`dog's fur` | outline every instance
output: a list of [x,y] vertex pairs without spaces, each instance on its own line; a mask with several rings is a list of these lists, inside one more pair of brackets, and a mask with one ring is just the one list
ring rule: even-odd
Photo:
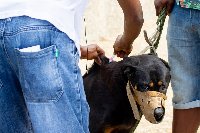
[[170,69],[167,63],[163,60],[159,58],[154,55],[138,55],[140,56],[125,57],[122,61],[109,63],[109,59],[101,55],[102,65],[100,66],[95,63],[93,65],[87,73],[83,77],[84,86],[88,103],[90,107],[89,122],[89,128],[91,133],[128,133],[131,129],[138,121],[135,119],[127,96],[126,87],[128,80],[130,81],[132,85],[137,87],[137,90],[144,92],[149,91],[157,91],[166,94],[167,90],[170,80]]

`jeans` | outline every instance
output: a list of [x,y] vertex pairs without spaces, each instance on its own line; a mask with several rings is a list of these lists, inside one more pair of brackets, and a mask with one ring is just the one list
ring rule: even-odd
[[[89,107],[86,98],[83,86],[83,82],[80,69],[78,68],[79,56],[75,44],[66,34],[60,31],[48,21],[35,19],[25,16],[9,18],[0,20],[0,133],[26,133],[30,132],[41,133],[88,133],[89,131],[88,127],[89,121]],[[32,46],[37,46],[40,48],[35,51]]]
[[200,11],[192,9],[184,8],[175,4],[173,9],[169,17],[167,37],[168,47],[168,57],[171,69],[171,83],[173,91],[173,107],[176,109],[187,109],[191,108],[200,107],[200,51]]

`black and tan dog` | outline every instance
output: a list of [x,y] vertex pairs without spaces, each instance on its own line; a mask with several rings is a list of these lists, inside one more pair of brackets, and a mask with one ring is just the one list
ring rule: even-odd
[[[109,63],[109,59],[105,57],[101,57],[102,61],[102,65],[100,66],[95,63],[93,65],[88,72],[83,76],[83,80],[87,99],[90,107],[89,122],[89,128],[91,133],[129,133],[132,129],[138,122],[135,118],[127,96],[126,87],[128,80],[139,92],[156,91],[166,95],[167,90],[170,80],[170,69],[167,63],[163,60],[154,55],[138,55],[140,56],[125,57],[122,61]],[[154,116],[156,121],[160,122],[163,118],[165,111],[164,107],[161,107],[154,110]],[[140,108],[139,104],[137,103],[138,108]]]

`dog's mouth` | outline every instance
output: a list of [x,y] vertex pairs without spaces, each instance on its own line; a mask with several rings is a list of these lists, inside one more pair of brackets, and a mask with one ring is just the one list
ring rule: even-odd
[[[163,93],[162,93],[155,91],[150,91],[142,92],[137,90],[137,87],[134,88],[131,83],[130,85],[131,87],[133,92],[132,94],[134,98],[132,100],[137,102],[140,106],[141,111],[142,113],[145,117],[145,119],[154,124],[157,124],[161,122],[164,117],[165,111],[165,100],[167,100],[167,96]],[[134,107],[134,103],[133,105],[130,101],[132,109],[135,117],[135,119],[139,120],[140,119],[138,114],[137,107]],[[129,102],[131,99],[129,94],[130,92],[128,91],[129,85],[129,81],[127,84],[127,94],[129,98]],[[134,113],[135,112],[137,113]]]
[[135,90],[133,90],[137,98],[141,109],[143,114],[148,121],[154,124],[158,124],[159,123],[163,120],[165,112],[165,101],[167,98],[165,94],[157,92],[153,91],[146,92],[142,92]]
[[161,107],[159,107],[155,109],[154,112],[154,117],[157,122],[160,123],[164,117],[165,113],[165,108]]

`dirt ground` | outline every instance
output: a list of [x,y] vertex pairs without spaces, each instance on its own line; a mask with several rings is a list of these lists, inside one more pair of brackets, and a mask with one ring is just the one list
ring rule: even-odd
[[[86,22],[87,36],[88,44],[97,44],[105,50],[106,56],[110,58],[113,52],[113,48],[112,47],[117,36],[118,35],[123,33],[123,13],[121,9],[116,0],[100,0],[102,1],[91,0],[85,13]],[[154,0],[145,0],[140,2],[143,10],[144,24],[140,34],[138,38],[134,41],[132,54],[129,55],[136,55],[148,45],[145,41],[143,34],[143,30],[146,30],[149,36],[153,33],[156,28],[156,22],[157,18],[155,15]],[[173,93],[171,87],[169,87],[167,93],[166,108],[166,113],[163,121],[159,124],[152,124],[143,117],[135,132],[136,133],[172,133],[172,109],[173,109],[171,100]],[[168,61],[166,36],[167,32],[168,17],[167,16],[165,23],[163,31],[159,45],[157,51],[159,57],[167,61]],[[93,62],[93,61],[80,60],[79,65],[83,74],[86,72],[85,67],[87,62],[89,67]],[[81,45],[86,45],[85,41],[84,28],[84,24],[83,26],[81,42]],[[122,59],[115,57],[116,62]],[[197,133],[200,133],[200,129],[199,129]]]

